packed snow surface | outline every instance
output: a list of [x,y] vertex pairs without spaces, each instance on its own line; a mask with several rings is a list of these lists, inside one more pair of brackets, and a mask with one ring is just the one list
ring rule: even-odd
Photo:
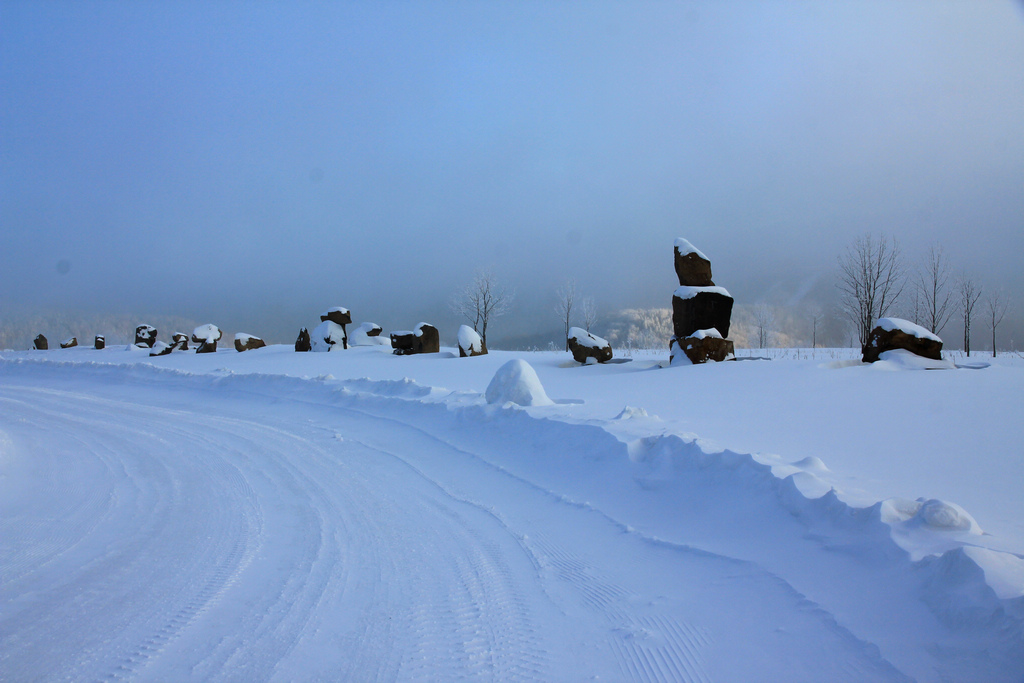
[[938,336],[921,326],[904,319],[888,317],[878,319],[876,326],[881,328],[886,331],[899,330],[911,336],[922,339],[927,339],[941,343],[942,341]]
[[1024,360],[1011,356],[943,372],[878,371],[853,352],[814,352],[799,359],[667,367],[665,354],[634,353],[629,363],[581,367],[566,354],[493,352],[467,363],[452,353],[397,357],[379,345],[337,354],[296,354],[288,344],[256,352],[178,353],[153,358],[134,346],[0,353],[0,679],[194,681],[274,680],[953,681],[1021,681],[1024,676],[1024,472],[1019,425],[1024,396]]
[[674,245],[676,251],[681,255],[686,255],[692,253],[705,260],[710,261],[710,259],[697,249],[687,240],[681,237],[676,239]]

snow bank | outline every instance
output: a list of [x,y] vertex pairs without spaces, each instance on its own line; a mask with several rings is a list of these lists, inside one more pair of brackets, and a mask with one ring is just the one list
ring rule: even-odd
[[936,360],[923,357],[904,349],[893,349],[879,353],[879,360],[872,364],[872,369],[881,371],[894,370],[923,370],[946,369],[955,369],[955,363],[950,360]]
[[499,368],[490,382],[485,393],[487,404],[502,404],[511,403],[523,406],[546,406],[555,404],[547,395],[533,367],[521,359],[516,359],[508,362]]

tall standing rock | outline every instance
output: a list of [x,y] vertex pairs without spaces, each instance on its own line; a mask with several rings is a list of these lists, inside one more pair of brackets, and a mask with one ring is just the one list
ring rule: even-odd
[[34,339],[33,343],[36,350],[48,350],[48,342],[47,338],[43,335],[39,333]]
[[680,287],[675,290],[672,301],[673,315],[673,337],[670,341],[670,358],[673,364],[684,357],[691,363],[698,364],[711,360],[718,361],[734,359],[734,346],[732,341],[727,339],[729,331],[734,300],[726,289],[714,285],[710,260],[685,239],[679,237],[674,243],[674,264]]
[[135,345],[143,345],[151,349],[155,343],[158,332],[157,329],[147,324],[142,324],[137,327],[135,333]]

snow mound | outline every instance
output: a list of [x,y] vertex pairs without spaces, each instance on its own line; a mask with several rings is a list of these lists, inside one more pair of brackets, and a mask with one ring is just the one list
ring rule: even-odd
[[485,396],[487,403],[492,404],[512,403],[523,406],[546,406],[555,404],[547,395],[533,367],[521,359],[514,359],[501,366],[497,371],[486,389]]
[[382,334],[382,329],[379,325],[369,322],[364,322],[351,331],[349,338],[349,346],[375,346],[377,345],[390,346],[390,337]]
[[904,523],[915,526],[923,526],[942,531],[964,531],[978,535],[982,534],[981,528],[970,514],[956,504],[936,499],[919,499],[915,501],[896,498],[881,502],[881,520],[889,524]]
[[936,360],[923,357],[903,349],[893,349],[879,354],[879,360],[872,364],[872,369],[883,371],[914,370],[955,369],[955,363],[950,360]]
[[877,322],[877,326],[886,331],[898,330],[916,338],[927,339],[941,343],[942,341],[939,337],[922,327],[909,321],[898,318],[886,317],[888,318],[880,318]]

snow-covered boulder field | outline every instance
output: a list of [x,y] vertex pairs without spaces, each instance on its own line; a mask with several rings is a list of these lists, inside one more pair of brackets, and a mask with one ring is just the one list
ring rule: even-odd
[[1024,357],[961,359],[947,372],[915,372],[922,358],[897,349],[875,364],[863,364],[859,349],[786,351],[786,359],[670,366],[663,350],[582,369],[564,352],[518,353],[495,350],[468,363],[455,350],[399,357],[387,346],[357,346],[344,353],[296,353],[290,343],[255,352],[172,353],[153,357],[135,345],[0,352],[0,673],[4,680],[323,680],[908,681],[1019,681],[1024,679],[1024,478],[1019,422],[1024,396]]

